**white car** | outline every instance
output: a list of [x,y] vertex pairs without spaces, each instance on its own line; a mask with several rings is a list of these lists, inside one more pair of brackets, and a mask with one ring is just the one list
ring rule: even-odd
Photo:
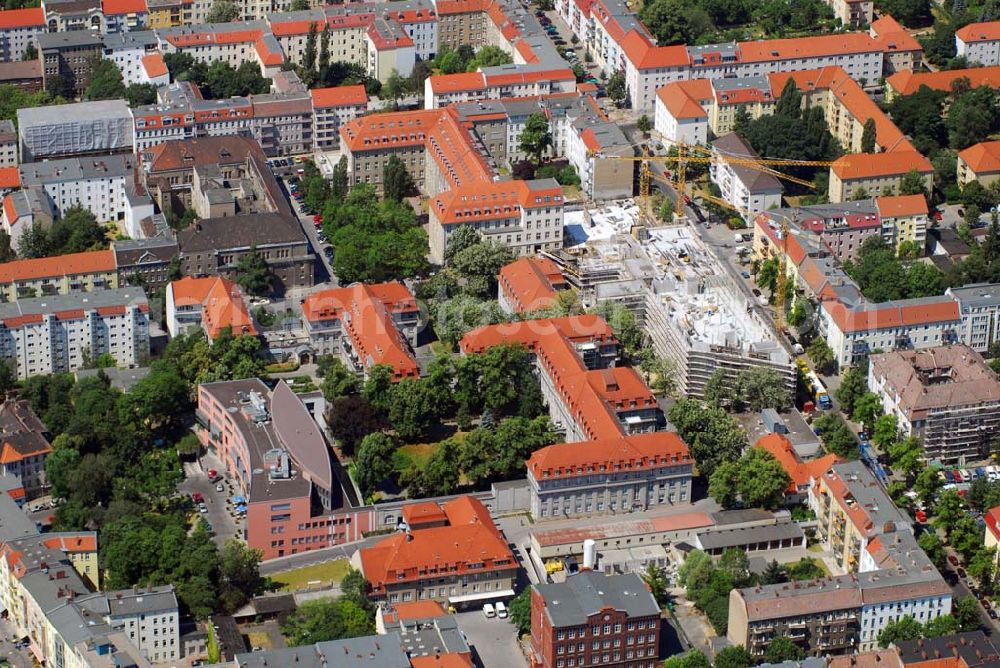
[[488,619],[492,618],[496,616],[496,610],[492,603],[485,603],[482,609],[484,616]]
[[990,481],[997,481],[1000,477],[1000,470],[997,466],[991,465],[986,468],[987,476]]
[[216,489],[217,492],[223,492],[225,489],[224,485],[222,483],[218,483],[215,489]]
[[508,614],[507,608],[503,602],[497,602],[495,607],[496,609],[496,613],[499,618],[507,618]]

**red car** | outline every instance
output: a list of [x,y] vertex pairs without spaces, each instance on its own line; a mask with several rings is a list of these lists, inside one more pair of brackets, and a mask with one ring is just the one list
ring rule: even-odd
[[313,222],[319,224],[323,223],[323,218],[321,214],[317,214],[313,216]]
[[951,565],[956,567],[959,565],[959,561],[955,555],[948,555],[948,561]]
[[915,517],[918,523],[926,523],[927,519],[926,511],[922,510],[917,510],[915,514]]
[[192,499],[194,503],[199,504],[204,503],[204,499],[203,495],[199,492],[196,492],[192,494]]

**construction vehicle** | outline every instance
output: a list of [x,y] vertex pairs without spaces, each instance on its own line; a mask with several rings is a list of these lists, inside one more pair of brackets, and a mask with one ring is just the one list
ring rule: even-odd
[[564,569],[564,565],[562,561],[553,559],[546,562],[545,567],[546,573],[551,575],[551,574],[565,570]]

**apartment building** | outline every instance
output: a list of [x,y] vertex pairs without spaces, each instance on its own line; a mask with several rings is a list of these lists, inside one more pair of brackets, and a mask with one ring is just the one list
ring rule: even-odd
[[509,314],[529,312],[551,308],[556,305],[558,291],[568,289],[569,285],[558,265],[546,256],[520,258],[504,266],[498,274],[499,304],[502,311]]
[[[855,258],[867,239],[874,236],[881,236],[890,244],[897,236],[890,218],[883,225],[875,199],[866,199],[839,203],[777,208],[760,213],[757,218],[774,230],[779,231],[778,239],[783,225],[791,225],[795,232],[812,233],[839,263]],[[755,249],[762,253],[767,251],[762,249]]]
[[531,591],[531,646],[534,665],[544,668],[570,668],[574,666],[604,665],[616,667],[655,668],[660,665],[659,639],[661,609],[638,574],[606,575],[589,569],[566,578],[565,582],[534,585]]
[[830,0],[826,3],[833,9],[834,16],[842,22],[846,26],[854,28],[861,28],[872,23],[874,11],[874,3],[870,0]]
[[900,96],[907,96],[915,93],[924,85],[932,90],[951,93],[953,83],[961,79],[967,79],[971,88],[986,86],[996,89],[1000,89],[1000,65],[990,67],[977,67],[929,72],[900,71],[886,78],[885,87],[885,99],[890,102]]
[[156,664],[179,660],[182,655],[180,643],[178,602],[173,585],[166,585],[111,592],[107,593],[108,622],[113,629],[120,630],[149,662]]
[[119,285],[143,285],[152,293],[157,293],[168,284],[169,264],[178,253],[177,243],[170,237],[153,237],[145,239],[130,239],[111,241],[111,249],[114,253]]
[[152,200],[144,194],[139,194],[136,188],[136,159],[132,156],[110,155],[102,157],[55,159],[42,162],[21,163],[19,170],[22,188],[43,190],[52,202],[57,217],[61,217],[72,208],[78,207],[90,212],[99,223],[116,222],[128,230],[135,229],[140,221],[153,215],[154,211]]
[[42,78],[42,70],[40,62],[36,59],[28,61],[13,61],[7,62],[0,60],[0,85],[10,85],[29,93],[43,90]]
[[1000,179],[1000,141],[988,141],[975,144],[959,152],[957,160],[957,183],[962,187],[971,182],[976,181],[985,188]]
[[810,656],[848,654],[875,649],[880,631],[906,615],[923,624],[951,611],[952,591],[917,543],[907,517],[900,513],[868,469],[858,461],[835,464],[809,487],[809,503],[819,522],[818,535],[847,574],[805,582],[755,586],[730,592],[728,639],[747,648],[753,656],[762,656],[774,637],[788,637]]
[[103,36],[103,57],[115,63],[121,71],[124,85],[141,84],[150,84],[156,86],[169,84],[169,75],[158,48],[158,43],[154,31],[144,30],[135,30],[126,32],[112,33]]
[[189,82],[176,82],[168,86],[160,87],[157,92],[158,102],[152,105],[141,106],[131,110],[135,136],[135,150],[140,153],[170,140],[223,136],[250,136],[252,132],[253,105],[249,98],[237,97],[214,100],[204,100],[197,86]]
[[123,100],[109,100],[43,107],[24,108],[17,110],[17,121],[19,137],[19,161],[24,162],[38,161],[51,158],[60,159],[77,156],[102,155],[133,152],[135,147],[132,118],[127,103]]
[[495,346],[515,343],[525,346],[532,354],[538,371],[542,392],[555,428],[565,433],[568,442],[618,438],[623,435],[657,431],[662,419],[656,400],[639,375],[633,369],[613,366],[617,353],[617,344],[608,325],[602,318],[594,316],[571,316],[559,318],[528,320],[502,325],[484,326],[467,333],[458,344],[463,354],[479,354]]
[[147,5],[149,16],[149,29],[156,29],[173,28],[191,24],[194,4],[193,0],[147,0]]
[[654,127],[657,133],[671,142],[693,145],[707,145],[710,117],[705,108],[709,107],[713,97],[712,81],[705,79],[696,79],[670,83],[657,89],[654,107]]
[[970,65],[995,66],[1000,65],[1000,21],[969,24],[955,31],[956,56],[965,58]]
[[171,337],[176,337],[194,328],[201,328],[210,339],[215,339],[227,330],[234,336],[245,334],[255,336],[256,329],[244,301],[242,291],[236,283],[220,277],[208,277],[204,278],[184,277],[169,284],[166,291],[166,324]]
[[405,527],[370,547],[356,551],[351,561],[371,585],[369,597],[390,604],[429,600],[457,607],[475,606],[486,601],[513,597],[518,564],[506,540],[495,525],[489,512],[477,498],[462,495],[439,505],[433,502],[420,502],[403,507]]
[[918,249],[923,249],[926,242],[926,232],[928,225],[928,209],[926,197],[920,194],[910,195],[875,197],[875,205],[882,227],[883,238],[894,247],[898,249],[900,244],[904,242],[915,244]]
[[688,504],[691,497],[692,460],[687,446],[675,433],[657,432],[600,440],[552,445],[536,450],[527,461],[527,478],[530,491],[530,512],[536,519],[591,516],[595,514],[613,514],[643,511],[659,505]]
[[[384,668],[471,668],[473,664],[468,656],[468,649],[462,652],[461,648],[465,643],[460,633],[451,633],[450,623],[443,620],[440,626],[436,624],[432,629],[413,629],[415,624],[383,634],[323,642],[302,646],[237,654],[232,665],[238,668],[264,668],[277,665],[294,665],[303,668],[322,668],[325,661],[330,666],[329,657],[337,657],[338,668],[362,668],[369,665]],[[439,651],[426,651],[431,647]],[[450,628],[440,628],[447,623]],[[414,645],[418,640],[424,645]]]
[[751,168],[745,165],[728,161],[728,157],[743,158],[758,158],[756,153],[737,133],[730,133],[712,142],[712,151],[715,158],[710,165],[710,179],[719,188],[723,198],[747,217],[780,205],[782,200],[783,188],[777,178],[766,172]]
[[315,355],[338,355],[351,368],[366,378],[371,367],[378,365],[392,366],[394,380],[419,377],[419,369],[413,352],[420,321],[419,308],[411,292],[402,283],[392,282],[370,285],[356,284],[346,288],[328,289],[309,295],[302,303],[305,328]]
[[340,128],[350,121],[354,120],[365,113],[368,107],[368,97],[363,85],[357,85],[315,89],[310,90],[312,106],[312,131],[314,151],[326,151],[338,148],[340,143]]
[[143,289],[133,287],[92,292],[82,296],[77,294],[28,298],[0,304],[0,356],[10,364],[20,379],[36,375],[74,371],[105,353],[110,354],[119,366],[131,367],[139,364],[149,355],[149,308]]
[[250,96],[252,111],[250,126],[252,135],[260,144],[265,154],[271,157],[309,154],[313,149],[313,117],[311,96],[302,84],[301,90]]
[[837,363],[842,366],[854,365],[874,350],[925,349],[957,342],[962,322],[957,301],[949,295],[875,303],[866,300],[858,287],[835,261],[830,249],[819,239],[807,234],[801,234],[793,221],[785,222],[792,232],[784,240],[780,226],[766,216],[757,216],[754,229],[754,257],[760,260],[787,251],[785,266],[791,280],[804,289],[807,295],[818,302],[817,329],[833,350]]
[[10,62],[21,61],[26,50],[35,43],[35,36],[46,31],[45,12],[40,6],[35,8],[15,9],[0,11],[0,62]]
[[16,128],[12,120],[2,120],[0,123],[0,168],[13,167],[17,166],[17,135]]
[[915,151],[899,151],[885,154],[850,154],[838,158],[830,168],[829,198],[831,202],[844,202],[861,196],[879,193],[900,194],[900,186],[903,178],[911,171],[917,171],[923,180],[925,189],[929,192],[933,185],[933,168],[929,166],[927,159]]
[[0,474],[13,477],[24,491],[26,498],[30,500],[42,495],[46,486],[45,460],[52,451],[47,428],[33,411],[29,402],[7,397],[0,406]]
[[53,295],[68,295],[95,292],[119,287],[114,253],[108,250],[66,254],[55,257],[24,259],[0,264],[0,301],[13,302],[23,298],[42,297]]
[[204,446],[218,456],[225,472],[246,502],[247,515],[244,537],[249,547],[261,550],[265,560],[357,540],[372,528],[373,513],[352,510],[334,473],[329,448],[319,428],[298,396],[281,380],[272,391],[257,378],[201,384],[198,389],[196,418],[201,428],[197,432]]
[[430,76],[425,80],[424,101],[425,109],[438,109],[454,103],[501,98],[545,95],[576,91],[576,79],[571,69],[562,64],[554,68],[546,64],[535,65],[508,64],[482,68],[478,72]]
[[146,0],[102,0],[102,11],[105,23],[105,34],[108,35],[145,30],[149,24],[149,11]]
[[957,339],[981,355],[987,353],[994,342],[1000,341],[1000,285],[984,283],[948,288],[945,294],[954,298],[958,303],[961,321]]
[[430,131],[442,114],[438,111],[410,111],[374,115],[358,118],[343,125],[340,130],[341,144],[348,161],[349,184],[370,183],[380,190],[384,168],[390,157],[395,156],[403,161],[417,186],[423,188],[426,156],[425,149]]
[[4,196],[2,210],[0,218],[5,232],[10,235],[12,248],[18,248],[24,232],[31,229],[36,223],[47,229],[57,217],[52,201],[45,192],[37,189],[18,190]]
[[886,413],[896,417],[898,429],[905,437],[916,436],[922,441],[927,458],[949,463],[979,460],[988,456],[994,439],[1000,429],[1000,383],[979,354],[965,345],[952,345],[917,351],[896,351],[871,356],[868,379],[869,389],[878,395]]
[[74,96],[81,99],[89,85],[93,68],[102,60],[103,44],[101,36],[84,30],[36,34],[36,42],[43,69],[43,84],[48,91],[52,88],[54,80],[58,79],[69,90],[73,91]]

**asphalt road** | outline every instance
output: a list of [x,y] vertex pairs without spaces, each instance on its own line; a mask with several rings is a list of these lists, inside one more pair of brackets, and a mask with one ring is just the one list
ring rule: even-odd
[[287,177],[281,177],[280,181],[286,192],[289,202],[299,221],[301,226],[311,245],[315,254],[320,261],[316,268],[316,283],[323,283],[330,282],[333,287],[337,287],[337,281],[332,269],[330,259],[324,252],[329,245],[320,242],[317,235],[318,231],[313,221],[313,216],[306,213],[295,199],[291,196],[288,186]]

